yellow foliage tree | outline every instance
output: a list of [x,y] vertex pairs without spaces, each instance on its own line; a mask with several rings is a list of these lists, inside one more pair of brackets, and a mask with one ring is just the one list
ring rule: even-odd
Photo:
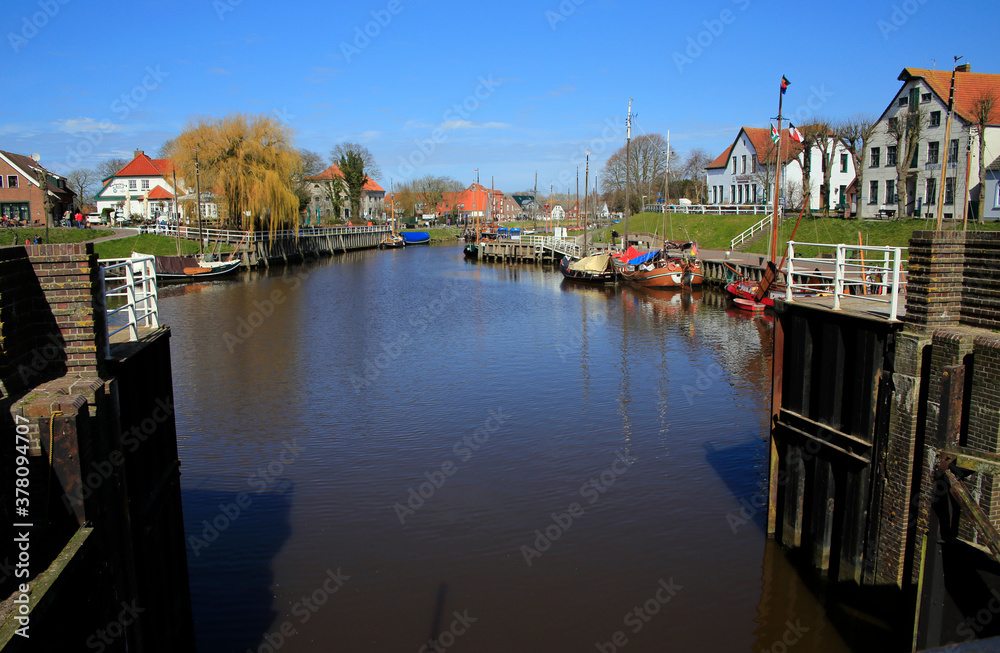
[[220,207],[220,217],[229,228],[274,232],[280,229],[297,228],[299,223],[299,201],[293,189],[295,176],[301,165],[299,151],[294,147],[292,130],[272,117],[265,115],[232,114],[219,118],[195,118],[169,146],[169,156],[189,186],[194,186],[196,157],[199,168],[202,191],[211,190],[222,198],[224,206]]

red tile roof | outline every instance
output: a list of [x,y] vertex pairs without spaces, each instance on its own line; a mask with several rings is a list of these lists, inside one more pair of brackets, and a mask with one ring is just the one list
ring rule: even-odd
[[728,164],[729,157],[734,145],[730,145],[722,154],[706,167],[706,169],[712,169],[725,168]]
[[[765,163],[772,163],[774,156],[773,145],[770,128],[743,127],[742,129],[747,135],[760,161],[765,162],[763,159],[769,148],[772,150]],[[782,152],[781,161],[786,162],[802,153],[803,149],[802,144],[792,139],[784,125],[781,143]]]
[[[164,177],[173,169],[172,162],[168,159],[160,159],[154,160],[143,153],[139,153],[132,161],[117,172],[114,176],[119,177],[127,177],[150,176]],[[160,166],[164,166],[162,170]]]
[[[308,181],[320,181],[331,180],[335,176],[344,178],[344,174],[336,163],[319,174],[314,176],[304,178]],[[379,191],[384,192],[384,190],[379,184],[369,177],[363,186],[363,190],[370,191]]]
[[[988,124],[1000,126],[1000,74],[964,72],[955,72],[956,81],[955,100],[955,112],[967,122],[974,123],[973,110],[977,99],[983,93],[992,92],[996,98]],[[915,78],[922,78],[945,104],[947,103],[950,91],[952,70],[931,70],[915,68],[904,68],[897,79],[905,83]]]
[[153,200],[157,200],[174,199],[174,195],[161,186],[156,186],[150,191],[148,195],[148,199]]

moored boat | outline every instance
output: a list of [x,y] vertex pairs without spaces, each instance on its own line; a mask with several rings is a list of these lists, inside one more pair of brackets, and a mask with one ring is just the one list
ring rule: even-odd
[[429,244],[430,240],[430,234],[427,232],[401,232],[401,236],[407,245],[424,244]]
[[404,247],[406,243],[403,237],[399,235],[390,235],[383,239],[378,246],[379,249],[396,248]]
[[475,242],[469,243],[464,246],[463,252],[466,259],[478,259],[478,251],[479,247]]
[[564,257],[560,263],[560,270],[566,279],[594,283],[615,283],[617,278],[615,268],[610,254],[599,254],[572,261],[569,257]]
[[[216,261],[208,261],[189,256],[154,256],[157,282],[177,282],[215,279],[229,275],[236,272],[242,264],[242,260]],[[133,253],[133,257],[145,255]]]
[[700,264],[692,253],[692,243],[676,246],[683,254],[671,256],[668,249],[652,250],[630,258],[627,262],[617,262],[617,270],[623,280],[632,285],[643,287],[666,288],[696,287],[702,285],[704,278]]

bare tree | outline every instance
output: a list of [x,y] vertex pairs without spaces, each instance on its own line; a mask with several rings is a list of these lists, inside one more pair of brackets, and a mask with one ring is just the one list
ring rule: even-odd
[[[863,189],[864,173],[864,160],[865,152],[878,124],[877,119],[871,116],[859,114],[835,124],[833,129],[839,139],[851,155],[856,173],[856,197],[860,198]],[[860,200],[858,200],[856,210],[857,218],[861,220],[862,214]]]
[[131,161],[123,158],[111,158],[96,165],[95,169],[101,181],[113,175],[126,166]]
[[95,187],[97,180],[97,174],[94,170],[88,169],[77,169],[70,172],[66,178],[67,183],[77,195],[77,201],[81,206],[86,204],[88,199],[92,200],[95,193]]
[[345,142],[337,145],[331,152],[331,159],[334,164],[340,165],[340,161],[346,157],[349,153],[358,157],[363,164],[363,171],[366,176],[376,181],[382,178],[382,174],[374,156],[368,148],[362,145],[351,142]]
[[886,129],[890,140],[896,148],[896,158],[895,165],[897,176],[896,186],[897,208],[897,218],[903,217],[908,203],[908,181],[917,175],[916,166],[911,166],[916,160],[920,139],[926,123],[926,114],[918,105],[915,109],[911,103],[909,109],[888,120]]
[[[600,175],[604,192],[611,197],[615,206],[624,206],[626,183],[628,177],[631,212],[638,213],[641,209],[642,195],[655,198],[662,192],[666,167],[666,140],[661,134],[651,134],[637,137],[631,141],[628,168],[628,175],[626,175],[626,147],[620,147],[607,161]],[[671,159],[676,160],[676,153],[671,147]]]
[[829,218],[830,180],[837,141],[828,121],[824,119],[817,119],[815,123],[810,126],[814,131],[815,137],[814,145],[820,156],[822,182],[820,196],[820,206],[823,218]]
[[301,161],[301,166],[299,172],[301,178],[315,176],[324,171],[326,167],[324,160],[319,154],[308,149],[300,148],[299,153]]
[[[985,158],[986,152],[985,132],[987,125],[993,124],[1000,121],[1000,100],[994,90],[986,88],[980,91],[973,101],[972,110],[972,117],[977,133],[978,154],[979,160],[978,167],[979,189],[976,217],[977,222],[981,222],[985,206],[986,186],[985,169],[988,164]],[[996,112],[998,116],[991,116]]]
[[161,145],[157,153],[157,158],[169,158],[171,149],[173,146],[175,139],[169,138]]
[[344,179],[334,174],[330,179],[326,179],[320,182],[320,187],[324,197],[329,202],[335,221],[341,221],[343,217],[344,202],[347,197],[347,188]]
[[814,147],[819,147],[821,143],[829,141],[830,135],[830,128],[826,123],[820,122],[804,126],[799,130],[803,137],[802,148],[803,192],[809,191],[813,188],[812,180],[813,176],[812,163],[812,152]]
[[431,175],[427,175],[412,182],[412,187],[415,192],[417,200],[423,205],[425,213],[436,213],[438,205],[443,201],[446,192],[452,192],[455,188],[456,181],[450,178]]
[[693,148],[688,154],[684,161],[683,168],[683,174],[693,183],[696,197],[694,202],[701,203],[704,201],[706,184],[705,169],[713,159],[707,151],[701,148]]

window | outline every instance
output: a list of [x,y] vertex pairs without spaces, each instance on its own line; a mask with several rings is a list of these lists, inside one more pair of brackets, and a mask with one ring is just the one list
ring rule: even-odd
[[910,106],[916,106],[919,101],[921,88],[915,87],[910,89],[909,96],[909,102]]
[[932,177],[928,177],[926,181],[926,193],[925,204],[934,204],[936,201],[936,179]]
[[141,182],[141,186],[142,190],[149,190],[150,186],[150,184],[149,180],[142,180]]
[[953,177],[947,177],[945,185],[945,197],[944,204],[949,205],[954,204],[955,178]]
[[872,147],[870,157],[871,155],[871,160],[870,167],[875,168],[879,167],[880,163],[880,147]]
[[737,174],[737,157],[733,155],[732,159],[733,165],[733,174]]
[[921,95],[921,103],[925,103],[930,102],[931,98],[931,93],[924,93],[922,94]]
[[740,185],[738,189],[738,202],[739,204],[743,204],[743,195],[744,197],[743,189],[744,189],[743,185]]
[[18,179],[17,175],[9,175],[7,178],[7,188],[18,188]]
[[1000,208],[1000,183],[998,183],[996,187],[995,199],[994,204],[994,208]]
[[950,143],[949,151],[948,156],[948,161],[952,163],[956,162],[958,158],[959,144],[959,139],[952,139]]
[[894,117],[888,118],[888,128],[890,132],[895,131],[898,125],[898,118]]
[[889,145],[887,148],[886,166],[891,167],[895,166],[897,162],[897,146]]
[[934,111],[929,113],[929,127],[936,127],[940,126],[941,120],[941,111]]
[[128,181],[129,190],[135,190],[137,189],[137,185],[136,180],[133,179]]
[[896,201],[895,192],[895,180],[887,180],[885,183],[886,193],[886,197],[885,201],[888,203],[892,203]]
[[736,198],[736,187],[735,185],[731,185],[731,189],[730,202],[731,203],[735,202]]
[[908,105],[908,97],[904,96],[905,97],[900,97],[898,100],[898,106],[902,107]]
[[848,173],[848,153],[842,153],[840,159],[840,173]]
[[751,161],[751,172],[756,174],[758,165],[758,160],[756,155],[753,155]]
[[928,142],[927,163],[929,164],[937,164],[939,161],[939,142]]
[[4,176],[0,175],[0,188],[3,188],[3,177]]
[[873,180],[870,181],[870,185],[869,204],[878,204],[878,181]]
[[747,159],[746,155],[742,155],[741,160],[741,174],[746,174],[747,166]]

